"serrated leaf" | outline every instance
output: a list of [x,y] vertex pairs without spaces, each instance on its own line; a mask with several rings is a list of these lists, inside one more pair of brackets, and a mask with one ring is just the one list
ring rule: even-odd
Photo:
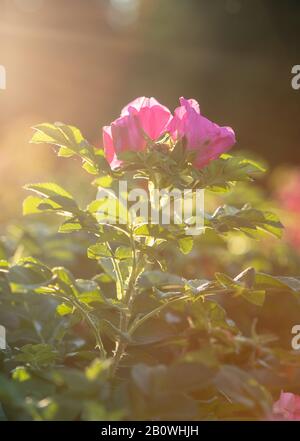
[[31,140],[31,143],[46,143],[55,145],[59,147],[58,156],[65,157],[69,157],[77,155],[83,160],[83,168],[90,173],[95,174],[100,171],[109,172],[110,168],[105,158],[103,149],[97,149],[90,145],[78,128],[60,123],[51,124],[47,123],[43,123],[34,127],[35,132]]
[[258,230],[262,230],[280,238],[282,234],[282,230],[283,226],[276,215],[270,212],[254,209],[245,205],[243,208],[239,209],[235,207],[224,205],[217,209],[212,216],[206,216],[206,225],[212,228],[217,232],[222,234],[230,231],[239,230],[245,233],[251,237],[255,238]]
[[21,362],[30,363],[34,366],[42,367],[50,365],[58,358],[58,354],[56,350],[52,346],[48,344],[28,344],[20,348],[20,353],[15,358],[16,360]]
[[79,208],[71,195],[64,189],[58,185],[54,183],[40,183],[36,184],[29,184],[24,186],[25,189],[30,190],[35,192],[43,197],[39,205],[37,205],[37,200],[32,200],[26,201],[23,207],[23,210],[28,213],[31,209],[31,212],[38,212],[35,210],[50,210],[53,208],[56,210],[61,209],[71,213],[75,212],[75,213],[79,212]]
[[58,209],[62,207],[60,205],[54,202],[49,199],[42,198],[37,196],[28,196],[23,202],[23,215],[37,214],[42,212],[45,211],[55,211],[60,210]]
[[60,233],[70,233],[82,230],[83,228],[76,218],[70,218],[65,221],[60,225],[59,230]]
[[65,198],[73,200],[73,198],[71,194],[67,192],[64,188],[55,183],[39,183],[35,184],[28,184],[24,186],[25,189],[34,191],[35,192],[42,196],[46,197],[61,196]]
[[87,254],[90,259],[97,259],[97,260],[103,257],[111,257],[111,252],[105,243],[97,243],[95,244],[90,246],[87,251]]
[[164,287],[166,290],[169,287],[184,287],[185,283],[184,279],[176,275],[171,274],[161,271],[155,270],[153,271],[146,271],[139,276],[137,283],[142,288],[152,288],[157,287],[155,288]]
[[225,154],[220,158],[210,162],[208,166],[207,166],[198,173],[198,183],[197,187],[206,188],[208,187],[212,190],[217,191],[224,191],[229,187],[231,183],[241,181],[248,181],[259,176],[265,172],[265,170],[261,165],[254,161],[243,158],[231,156],[231,155]]

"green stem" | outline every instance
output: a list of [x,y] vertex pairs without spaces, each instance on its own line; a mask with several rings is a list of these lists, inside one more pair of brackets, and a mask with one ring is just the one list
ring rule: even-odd
[[129,335],[131,335],[145,322],[152,317],[156,315],[166,307],[173,303],[178,302],[176,301],[183,300],[189,298],[189,296],[184,296],[182,297],[176,298],[165,303],[156,308],[135,322],[130,328],[128,332]]
[[80,304],[77,300],[73,299],[72,298],[71,302],[81,313],[83,317],[86,321],[92,330],[93,333],[95,337],[96,342],[96,346],[99,350],[101,355],[101,358],[105,359],[107,354],[106,353],[100,334],[98,329],[92,318],[91,318],[89,314]]
[[[149,319],[156,315],[160,312],[166,307],[178,301],[188,299],[189,297],[189,292],[186,292],[186,295],[170,300],[151,311],[147,314],[142,317],[138,320],[134,322],[128,331],[128,333],[130,336],[144,323]],[[203,293],[203,297],[219,294],[229,293],[233,291],[232,290],[224,289],[222,290],[216,291],[216,290],[210,293]]]
[[[137,260],[135,242],[132,230],[130,236],[132,252],[133,260],[132,269],[129,280],[128,285],[126,292],[124,296],[124,304],[128,307],[128,311],[124,312],[120,311],[120,321],[119,328],[122,333],[127,333],[128,327],[131,317],[131,308],[134,297],[134,287],[136,279],[137,267]],[[115,350],[111,369],[111,373],[112,377],[114,377],[119,366],[120,362],[124,355],[127,347],[127,342],[117,341]]]
[[[114,270],[116,274],[117,280],[118,285],[119,283],[121,294],[121,299],[123,299],[125,295],[125,292],[123,280],[119,265],[111,248],[109,243],[107,241],[106,244],[110,252],[113,264]],[[118,288],[117,290],[117,295],[118,293]]]

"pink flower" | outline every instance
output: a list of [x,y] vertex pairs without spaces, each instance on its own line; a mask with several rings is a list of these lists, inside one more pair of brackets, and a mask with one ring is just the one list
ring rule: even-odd
[[[285,233],[284,237],[287,242],[294,250],[295,251],[299,253],[300,249],[300,232],[297,222],[294,226],[295,221],[294,219],[293,224],[291,223],[285,224]],[[298,219],[298,223],[299,221],[300,219]]]
[[289,170],[287,175],[283,176],[278,194],[279,199],[283,207],[288,211],[296,213],[300,213],[300,170]]
[[186,99],[181,96],[180,101],[181,106],[176,108],[174,117],[169,126],[169,131],[173,139],[177,140],[185,137],[187,150],[196,151],[196,158],[194,164],[196,168],[202,168],[211,161],[218,158],[221,154],[229,150],[236,143],[234,131],[229,127],[221,127],[201,115],[199,105],[195,99]]
[[147,137],[154,141],[158,140],[162,135],[166,133],[168,125],[172,119],[172,115],[168,108],[162,105],[154,98],[139,97],[124,107],[119,118],[112,122],[110,126],[103,127],[103,137],[104,151],[107,158],[113,169],[121,163],[117,158],[118,153],[128,151],[141,151],[145,150],[147,143]]
[[292,393],[285,392],[281,392],[280,397],[278,401],[274,403],[273,408],[273,415],[276,419],[293,420],[300,420],[300,396],[296,395]]

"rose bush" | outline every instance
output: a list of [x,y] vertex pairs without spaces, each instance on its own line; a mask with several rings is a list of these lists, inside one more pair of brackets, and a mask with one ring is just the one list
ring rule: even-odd
[[[289,299],[292,312],[299,316],[300,279],[266,274],[253,259],[253,266],[247,266],[241,255],[236,261],[225,242],[235,234],[252,241],[266,235],[281,238],[282,226],[277,216],[264,203],[255,208],[247,200],[236,206],[224,204],[204,213],[204,234],[189,236],[188,229],[195,216],[188,221],[153,224],[150,219],[132,218],[122,199],[113,197],[120,181],[127,181],[128,189],[142,187],[150,196],[154,189],[205,189],[220,201],[235,187],[248,185],[265,170],[257,162],[226,153],[236,140],[232,129],[218,126],[203,117],[195,100],[182,100],[174,115],[153,98],[138,98],[123,109],[119,118],[103,130],[103,149],[92,146],[75,127],[63,124],[41,124],[36,126],[31,143],[56,145],[58,157],[79,159],[85,171],[91,175],[94,196],[99,189],[109,197],[96,197],[86,206],[81,206],[71,194],[60,185],[47,182],[26,185],[26,189],[34,193],[25,199],[22,210],[26,218],[23,224],[10,227],[0,246],[0,323],[6,327],[7,349],[0,352],[0,398],[2,419],[67,420],[118,420],[122,419],[177,420],[269,419],[271,414],[277,415],[286,409],[282,396],[276,405],[281,389],[299,393],[300,366],[299,355],[291,350],[286,335],[290,335],[290,311],[282,299]],[[280,308],[280,321],[286,327],[284,337],[279,333],[277,316],[271,317],[274,305]],[[108,222],[106,216],[111,204],[115,204],[115,223]],[[292,408],[288,407],[294,417],[297,411],[295,401]],[[53,215],[63,220],[56,231],[57,222]]]

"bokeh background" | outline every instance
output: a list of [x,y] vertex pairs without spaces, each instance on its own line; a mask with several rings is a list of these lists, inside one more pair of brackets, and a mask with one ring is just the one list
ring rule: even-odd
[[272,167],[299,163],[300,159],[300,92],[291,88],[291,66],[300,63],[300,0],[0,0],[0,64],[5,66],[7,74],[7,89],[0,92],[0,224],[4,225],[7,220],[21,216],[22,186],[29,182],[53,180],[80,189],[85,178],[77,166],[70,161],[58,160],[49,148],[29,144],[31,126],[44,121],[61,121],[79,126],[90,141],[101,145],[101,126],[108,123],[117,116],[122,106],[139,95],[154,96],[161,102],[171,108],[175,108],[179,96],[194,97],[199,100],[203,113],[220,124],[231,125],[237,133],[238,147],[263,157]]

